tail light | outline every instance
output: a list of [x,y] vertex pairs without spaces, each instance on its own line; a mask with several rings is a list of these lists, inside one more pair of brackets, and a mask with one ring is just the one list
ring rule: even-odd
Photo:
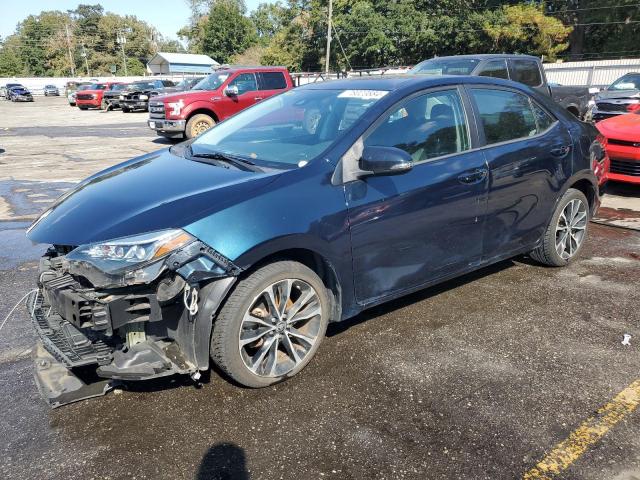
[[632,112],[640,112],[640,103],[635,103],[637,104],[629,104],[626,108],[627,111]]
[[599,184],[605,181],[607,165],[606,159],[607,159],[606,147],[607,143],[606,137],[601,134],[599,134],[590,146],[590,158],[593,172],[597,179]]

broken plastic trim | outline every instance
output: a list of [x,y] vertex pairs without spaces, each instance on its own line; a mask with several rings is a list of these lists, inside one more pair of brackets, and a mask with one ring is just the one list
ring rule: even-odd
[[177,272],[189,283],[196,283],[211,279],[229,276],[237,276],[241,273],[242,269],[237,266],[230,260],[218,252],[201,241],[198,240],[193,242],[181,249],[173,253],[165,260],[165,264],[169,269]]

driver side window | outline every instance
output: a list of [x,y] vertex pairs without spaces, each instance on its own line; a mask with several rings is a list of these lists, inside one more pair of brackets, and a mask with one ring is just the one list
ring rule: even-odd
[[230,82],[229,86],[237,86],[238,90],[238,96],[248,92],[257,90],[257,84],[255,76],[253,73],[245,73],[238,75],[235,79]]
[[429,93],[413,98],[407,101],[388,115],[385,119],[364,141],[364,146],[380,146],[395,147],[403,150],[410,154],[414,162],[419,162],[442,156],[461,152],[470,149],[470,141],[462,102],[457,90],[447,90]]

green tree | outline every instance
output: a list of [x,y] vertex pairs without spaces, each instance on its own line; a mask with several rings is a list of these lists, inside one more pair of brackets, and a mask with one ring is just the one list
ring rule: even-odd
[[261,44],[268,44],[271,39],[286,25],[292,20],[291,15],[291,10],[283,5],[280,1],[273,3],[262,3],[249,15],[255,27],[258,39]]
[[21,75],[23,71],[23,66],[19,54],[20,49],[19,40],[15,34],[0,41],[0,77],[12,77]]
[[245,11],[244,1],[236,0],[212,0],[211,8],[208,14],[208,18],[204,26],[204,36],[202,42],[203,52],[221,63],[227,63],[233,55],[242,53],[256,42],[256,30],[251,20],[244,15]]

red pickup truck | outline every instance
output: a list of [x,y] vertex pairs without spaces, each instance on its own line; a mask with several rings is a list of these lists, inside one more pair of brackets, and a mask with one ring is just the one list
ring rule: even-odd
[[121,82],[102,82],[92,84],[87,88],[77,92],[76,97],[76,104],[80,110],[85,110],[92,108],[97,108],[106,109],[107,105],[103,100],[104,92],[111,89],[113,86],[121,84]]
[[293,82],[287,69],[283,67],[232,67],[218,69],[188,91],[155,97],[149,102],[149,113],[148,126],[162,136],[184,138],[194,138],[224,119],[264,99],[292,88]]

